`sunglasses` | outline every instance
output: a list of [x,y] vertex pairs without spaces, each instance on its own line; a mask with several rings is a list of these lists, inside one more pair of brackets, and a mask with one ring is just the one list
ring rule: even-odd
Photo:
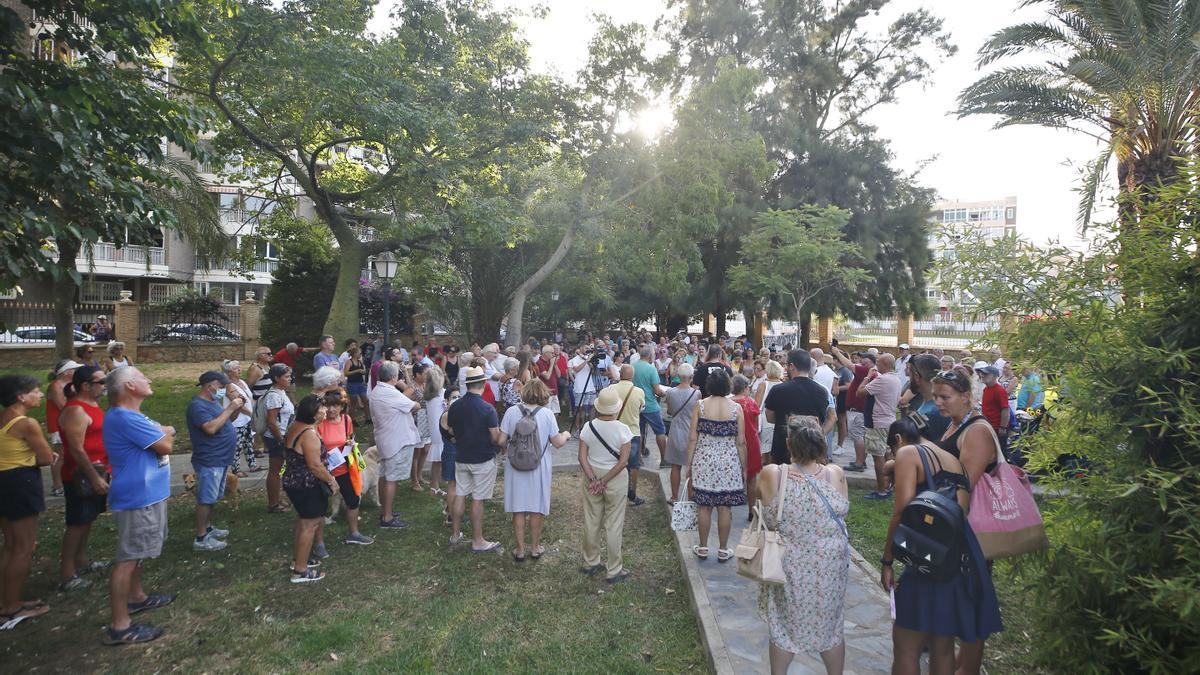
[[89,384],[96,385],[104,385],[106,380],[102,379],[100,380],[93,380],[89,382]]
[[932,380],[936,383],[944,383],[949,385],[961,392],[966,392],[970,387],[970,382],[966,377],[955,371],[951,370],[946,370],[938,373]]

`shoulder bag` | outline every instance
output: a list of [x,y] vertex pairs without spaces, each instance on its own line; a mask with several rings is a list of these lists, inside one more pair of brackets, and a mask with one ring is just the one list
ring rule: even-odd
[[761,500],[756,501],[754,508],[754,518],[751,526],[743,530],[741,540],[735,549],[738,575],[745,577],[762,584],[781,585],[786,581],[783,565],[785,542],[778,529],[786,499],[787,467],[781,467],[781,478],[778,495],[778,503],[776,517],[777,525],[775,530],[767,529],[763,520]]
[[681,498],[672,505],[671,516],[671,529],[676,532],[697,530],[698,526],[698,509],[695,502],[687,498],[688,492],[689,479],[685,478],[680,491]]
[[1049,545],[1043,520],[1033,496],[1031,486],[1026,473],[1020,468],[1009,464],[1000,448],[1000,443],[990,423],[983,421],[992,437],[996,448],[997,464],[993,470],[982,475],[972,491],[968,521],[977,538],[986,559],[993,560],[1046,549]]

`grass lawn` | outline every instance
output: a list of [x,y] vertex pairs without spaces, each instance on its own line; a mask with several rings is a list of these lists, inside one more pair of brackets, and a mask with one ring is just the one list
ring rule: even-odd
[[[165,637],[146,646],[105,647],[101,643],[101,629],[108,619],[106,582],[67,597],[53,591],[62,531],[62,509],[45,512],[27,597],[42,597],[53,611],[0,636],[0,660],[9,672],[145,672],[167,670],[189,672],[613,672],[708,672],[708,665],[672,541],[667,512],[652,505],[658,494],[657,478],[646,472],[639,490],[652,504],[627,511],[624,561],[635,573],[627,582],[613,586],[579,573],[580,512],[577,474],[555,474],[552,512],[543,535],[546,554],[539,561],[513,562],[511,525],[503,513],[500,489],[487,507],[485,535],[504,542],[504,554],[471,554],[469,544],[450,548],[437,499],[402,488],[397,507],[412,524],[404,531],[378,531],[374,506],[363,506],[363,532],[378,537],[375,546],[357,547],[340,544],[344,524],[328,526],[326,538],[332,557],[324,562],[325,581],[302,586],[288,584],[293,514],[266,515],[264,493],[243,493],[240,511],[219,505],[215,523],[231,530],[229,549],[203,554],[191,550],[193,500],[187,495],[171,500],[169,540],[161,558],[146,563],[146,589],[180,594],[175,604],[137,617],[167,630]],[[109,516],[94,525],[91,548],[97,557],[110,558],[116,526]]]
[[[1021,585],[1019,575],[1015,574],[1011,561],[1001,560],[996,563],[993,574],[993,580],[1001,607],[1004,631],[988,640],[985,650],[984,665],[989,674],[1030,673],[1031,640],[1035,634],[1027,607],[1036,599]],[[877,570],[893,507],[893,501],[871,501],[862,498],[871,490],[864,488],[850,487],[851,506],[847,520],[848,530],[852,546]]]
[[[220,368],[220,364],[202,363],[169,363],[138,366],[152,381],[153,395],[143,403],[142,411],[156,421],[162,424],[175,427],[178,433],[175,448],[176,454],[190,454],[191,448],[186,425],[186,407],[196,392],[196,381],[199,375],[207,370]],[[0,375],[25,374],[33,376],[41,383],[47,382],[48,365],[45,369],[10,369],[0,370]],[[292,400],[298,400],[311,390],[311,379],[307,382],[297,384]],[[44,404],[29,415],[43,422],[46,414]],[[106,401],[102,407],[108,408]],[[243,369],[249,368],[247,363]],[[41,389],[46,390],[46,384]]]

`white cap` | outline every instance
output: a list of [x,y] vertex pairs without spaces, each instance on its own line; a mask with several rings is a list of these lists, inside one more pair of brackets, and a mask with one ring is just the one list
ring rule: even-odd
[[72,360],[65,363],[56,370],[56,375],[60,375],[69,370],[77,369],[83,367],[85,365]]
[[903,349],[907,350],[911,348],[910,347],[908,343],[902,343],[898,346],[899,349]]
[[973,370],[977,371],[987,367],[991,364],[981,360],[977,360],[973,366]]

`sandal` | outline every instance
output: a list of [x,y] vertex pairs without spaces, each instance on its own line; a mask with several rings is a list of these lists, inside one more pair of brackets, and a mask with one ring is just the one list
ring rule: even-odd
[[252,473],[256,473],[263,472],[267,471],[267,467],[263,466],[256,466],[258,467],[251,468],[250,472]]
[[20,611],[33,611],[45,609],[47,611],[49,610],[49,606],[41,599],[36,599],[23,602]]
[[267,510],[269,514],[280,513],[284,513],[290,510],[281,504],[277,504],[268,508]]
[[173,602],[176,597],[174,594],[149,594],[144,601],[136,603],[127,603],[128,612],[131,615],[147,610],[165,606]]
[[301,584],[319,582],[325,577],[325,573],[309,568],[302,572],[298,572],[293,569],[291,575],[290,583],[297,584]]
[[512,554],[514,561],[520,563],[525,561],[525,554],[514,551]]
[[485,542],[485,546],[483,548],[479,549],[472,547],[471,550],[474,553],[486,553],[494,551],[498,551],[501,547],[500,542]]
[[460,533],[460,534],[456,536],[452,536],[449,541],[449,544],[453,546],[460,544],[464,540],[464,535]]
[[106,629],[103,643],[107,645],[134,644],[153,641],[163,635],[163,629],[136,623],[132,623],[129,627],[123,630]]
[[709,552],[708,547],[702,547],[697,545],[693,545],[692,550],[693,554],[699,559],[704,560],[708,558]]
[[234,474],[240,479],[248,478],[249,474],[245,471],[238,471]]
[[724,549],[718,548],[717,551],[717,561],[723,563],[728,561],[734,557],[733,551],[728,549]]
[[545,551],[544,546],[540,545],[533,549],[530,555],[534,559],[538,559],[544,555]]

